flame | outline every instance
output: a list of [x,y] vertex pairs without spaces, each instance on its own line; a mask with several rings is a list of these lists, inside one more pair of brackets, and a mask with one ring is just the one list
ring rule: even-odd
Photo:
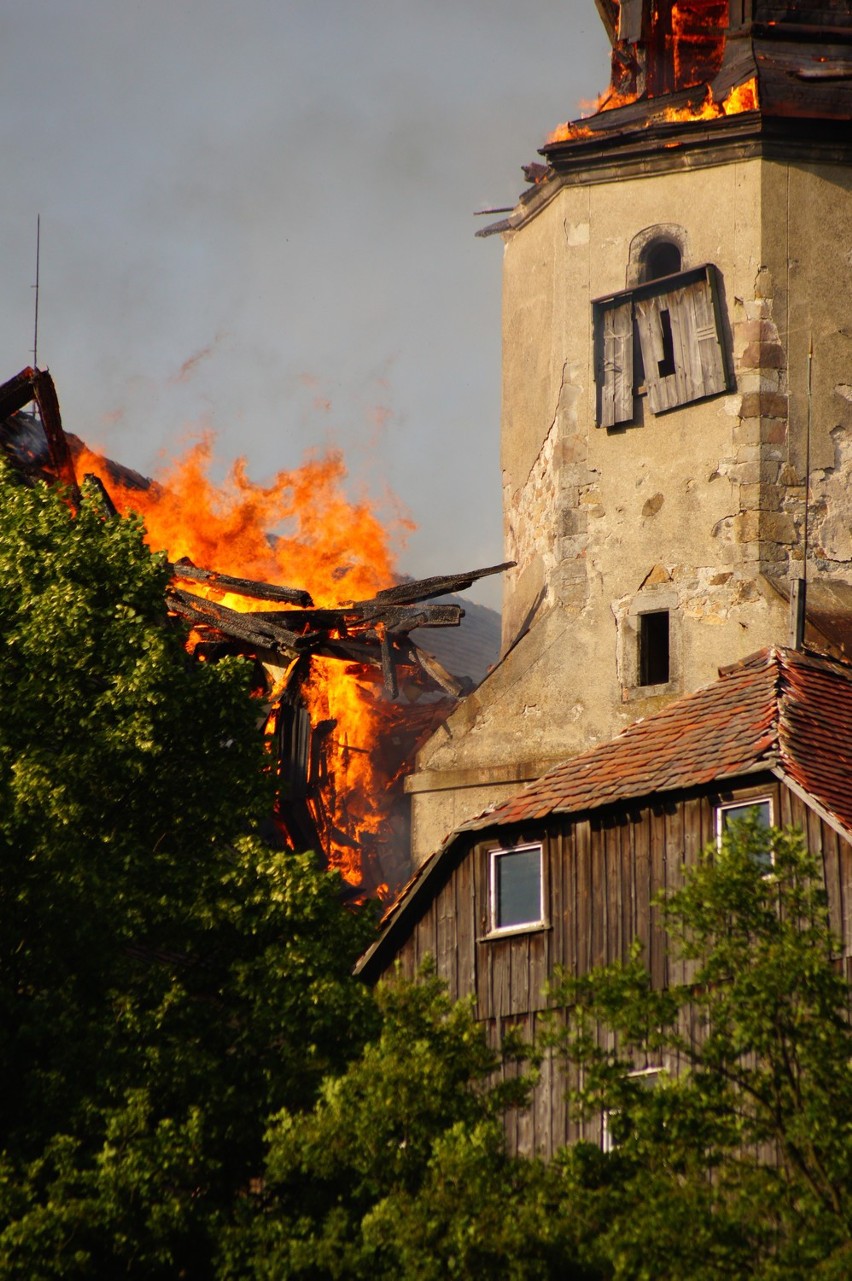
[[[331,784],[322,793],[322,806],[312,805],[312,812],[330,860],[349,884],[357,886],[362,882],[361,846],[373,844],[379,836],[386,816],[385,800],[389,779],[379,765],[370,747],[380,740],[383,727],[381,704],[359,672],[331,659],[314,658],[312,665],[312,675],[304,690],[311,723],[335,722],[326,744],[325,760]],[[357,844],[352,845],[344,838],[354,833]]]
[[[77,462],[78,474],[95,473],[104,482],[120,512],[136,511],[145,521],[147,543],[155,550],[165,550],[171,562],[187,556],[194,564],[237,576],[309,590],[316,605],[334,606],[348,600],[368,598],[394,582],[395,556],[391,549],[389,532],[400,542],[415,527],[409,519],[398,515],[390,532],[366,502],[353,503],[343,490],[348,469],[339,450],[308,458],[297,470],[279,471],[267,486],[249,480],[244,459],[235,460],[223,484],[216,487],[209,475],[213,460],[213,439],[206,435],[166,469],[148,490],[132,489],[119,484],[103,458],[85,449]],[[245,597],[227,601],[235,608],[246,608]],[[253,608],[269,608],[258,602]]]
[[658,118],[667,122],[712,119],[757,110],[758,106],[758,90],[756,76],[730,91],[721,103],[715,101],[709,87],[702,103],[697,108],[689,105],[679,108],[666,108]]
[[724,32],[729,20],[728,0],[679,0],[672,8],[671,54],[674,73],[674,90],[685,88],[711,80],[720,68],[725,46]]
[[[281,471],[265,486],[250,481],[244,459],[236,460],[222,485],[211,482],[212,440],[206,436],[170,465],[146,491],[122,485],[105,459],[85,448],[77,459],[78,474],[98,475],[122,515],[134,510],[144,519],[147,543],[154,550],[164,550],[172,562],[188,556],[196,565],[240,577],[309,590],[316,605],[329,607],[370,596],[395,582],[396,550],[415,525],[399,513],[386,526],[366,501],[351,502],[344,489],[347,471],[340,451],[309,458],[296,470]],[[399,707],[386,700],[371,668],[313,656],[310,676],[302,689],[313,728],[326,723],[324,771],[319,797],[309,802],[327,859],[352,886],[364,886],[365,856],[377,849],[388,814],[390,778],[377,747],[402,716]],[[269,610],[270,606],[194,581],[185,584],[194,594],[213,597],[238,610]],[[290,667],[269,673],[267,736],[274,732],[277,700],[287,687]],[[381,893],[382,884],[366,887]]]
[[[635,44],[622,40],[616,44],[613,56],[613,83],[592,103],[584,104],[581,120],[634,103],[642,95],[647,101],[712,81],[721,67],[725,49],[725,33],[729,20],[728,0],[678,0],[670,8],[670,26],[664,8],[652,8],[651,28],[643,40]],[[715,100],[709,87],[704,102],[698,107],[667,108],[657,114],[648,114],[644,126],[660,121],[688,121],[714,118],[758,109],[757,79],[753,78],[730,92],[721,103]],[[565,122],[550,133],[545,146],[591,136],[595,132],[579,122]]]
[[556,127],[547,137],[546,145],[593,136],[592,130],[585,126],[572,122],[564,122]]
[[747,81],[731,90],[723,102],[723,114],[730,115],[759,110],[759,104],[757,77],[753,77]]
[[[733,115],[758,110],[759,102],[757,77],[752,78],[731,90],[721,102],[716,101],[709,86],[704,99],[698,106],[688,104],[680,107],[668,107],[649,115],[642,124],[646,128],[661,121],[668,122],[688,122]],[[586,126],[566,122],[558,126],[548,137],[546,145],[593,136],[593,131]],[[610,103],[601,110],[611,109]]]

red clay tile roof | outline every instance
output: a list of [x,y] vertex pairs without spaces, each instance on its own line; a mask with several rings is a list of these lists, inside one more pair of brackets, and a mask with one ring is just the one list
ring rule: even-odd
[[460,829],[469,830],[541,819],[553,814],[591,810],[608,804],[688,788],[769,768],[797,783],[845,827],[852,832],[852,666],[791,650],[774,648],[763,650],[722,671],[717,682],[673,702],[659,712],[630,726],[618,737],[565,762]]

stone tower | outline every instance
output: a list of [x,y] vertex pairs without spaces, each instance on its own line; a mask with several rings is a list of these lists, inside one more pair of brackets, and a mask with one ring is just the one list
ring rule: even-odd
[[506,559],[517,562],[505,581],[501,662],[421,750],[411,792],[415,864],[421,862],[450,829],[563,758],[611,736],[673,697],[713,680],[719,668],[768,643],[790,641],[790,587],[808,569],[808,643],[839,650],[852,629],[852,0],[621,0],[596,0],[613,44],[611,85],[593,117],[557,128],[542,151],[547,164],[527,167],[532,184],[508,219],[486,230],[504,237],[502,468]]

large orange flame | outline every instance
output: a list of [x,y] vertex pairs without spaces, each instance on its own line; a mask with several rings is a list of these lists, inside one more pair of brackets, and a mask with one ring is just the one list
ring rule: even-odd
[[[147,543],[155,550],[165,550],[171,562],[187,556],[196,565],[231,575],[308,590],[317,606],[331,606],[369,597],[394,583],[395,553],[414,524],[398,512],[386,525],[366,501],[352,502],[344,488],[347,473],[342,455],[335,451],[309,459],[292,471],[281,471],[265,486],[250,481],[244,460],[236,460],[222,486],[211,482],[212,442],[205,437],[169,466],[150,488],[143,490],[123,486],[103,458],[85,449],[77,459],[78,474],[94,473],[103,481],[120,513],[134,511],[144,518]],[[367,669],[313,657],[309,680],[302,689],[312,726],[335,721],[326,742],[326,777],[322,805],[313,812],[330,863],[355,887],[363,883],[363,847],[375,845],[386,814],[388,778],[376,747],[398,713]],[[238,610],[269,610],[269,603],[251,600],[194,582],[186,584],[195,594],[213,596]]]
[[307,589],[318,606],[370,596],[393,582],[395,559],[390,536],[400,544],[415,525],[408,519],[397,515],[389,531],[367,503],[350,501],[343,486],[348,472],[339,450],[308,458],[298,469],[278,472],[267,486],[249,480],[244,459],[237,459],[221,486],[209,479],[213,460],[211,437],[205,436],[169,466],[148,490],[129,489],[117,484],[104,459],[86,450],[77,461],[78,474],[93,473],[102,479],[120,511],[135,511],[144,518],[149,546],[166,551],[172,562],[187,556],[197,565],[238,576]]

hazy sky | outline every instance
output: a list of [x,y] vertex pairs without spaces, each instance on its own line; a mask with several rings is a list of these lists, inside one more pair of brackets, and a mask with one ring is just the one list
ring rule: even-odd
[[[400,567],[417,576],[467,569],[502,559],[499,460],[501,240],[475,240],[477,207],[512,204],[524,185],[520,165],[534,159],[549,130],[603,88],[608,78],[607,42],[591,0],[7,0],[0,15],[2,153],[5,158],[0,382],[32,361],[36,215],[42,219],[39,363],[54,373],[66,428],[148,475],[191,434],[212,428],[222,464],[244,453],[253,480],[298,464],[307,449],[339,445],[348,457],[353,493],[393,491],[418,525]],[[470,595],[496,605],[496,594],[482,591]]]

